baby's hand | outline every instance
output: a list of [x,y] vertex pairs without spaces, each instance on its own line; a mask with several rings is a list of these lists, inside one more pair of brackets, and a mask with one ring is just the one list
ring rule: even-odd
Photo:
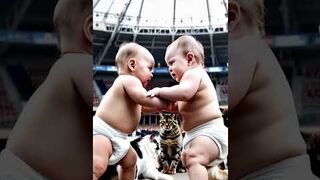
[[161,88],[155,87],[157,88],[153,88],[153,89],[148,91],[147,93],[147,97],[153,97],[158,96],[159,92]]

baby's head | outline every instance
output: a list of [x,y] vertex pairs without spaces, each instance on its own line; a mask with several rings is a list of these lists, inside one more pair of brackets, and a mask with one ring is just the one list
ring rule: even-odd
[[182,50],[178,52],[181,52],[184,56],[188,56],[186,55],[191,52],[194,56],[192,57],[195,59],[195,63],[202,64],[204,61],[204,50],[202,44],[193,37],[189,35],[185,35],[178,38],[167,47],[165,59],[167,59],[167,56],[173,49],[174,51],[178,50]]
[[259,32],[262,37],[265,33],[264,28],[264,18],[265,14],[264,9],[264,1],[262,0],[230,0],[228,4],[228,19],[229,17],[228,23],[229,29],[228,27],[229,33],[232,33],[236,31],[245,31],[247,32],[251,30],[255,30]]
[[62,53],[65,51],[84,51],[92,54],[92,39],[93,29],[92,6],[92,0],[58,0],[58,1],[55,7],[53,18],[53,22],[55,26],[57,32],[59,43]]
[[201,43],[198,41],[193,37],[188,35],[185,35],[178,38],[167,47],[165,56],[165,60],[168,66],[169,70],[170,73],[173,78],[174,79],[179,82],[182,77],[182,76],[187,69],[191,67],[199,66],[203,67],[204,65],[204,49]]
[[142,83],[145,88],[146,86],[153,76],[152,74],[152,70],[154,66],[155,62],[153,57],[152,55],[147,49],[140,45],[136,43],[132,42],[128,43],[125,43],[121,44],[116,56],[115,60],[117,68],[117,71],[119,75],[125,74],[132,75],[138,78]]

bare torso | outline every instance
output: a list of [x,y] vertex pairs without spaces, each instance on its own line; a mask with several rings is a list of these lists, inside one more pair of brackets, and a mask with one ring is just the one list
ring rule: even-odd
[[[229,72],[229,78],[235,78],[245,73],[247,64],[239,61],[250,60],[257,60],[256,62],[252,62],[255,66],[253,77],[249,86],[243,97],[235,107],[229,110],[229,118],[230,122],[229,131],[229,153],[228,160],[230,172],[229,175],[230,179],[237,179],[242,176],[263,167],[284,159],[305,153],[305,146],[302,138],[300,135],[297,117],[293,100],[289,85],[275,57],[265,44],[259,41],[245,41],[245,42],[229,46],[229,51],[230,67],[233,65]],[[238,92],[243,91],[235,88],[229,95],[229,103],[236,98]],[[229,83],[231,89],[233,84],[232,80]],[[255,52],[249,49],[255,49]]]
[[[76,89],[71,76],[72,68],[81,66],[89,72],[80,72],[89,76],[91,72],[92,57],[87,55],[81,55],[69,59],[64,57],[57,61],[57,62],[51,70],[46,80],[37,90],[29,100],[18,120],[7,142],[7,148],[29,165],[42,174],[52,179],[88,179],[92,177],[90,171],[92,167],[88,162],[92,162],[92,146],[91,133],[92,123],[90,119],[92,118],[92,107],[83,100]],[[88,92],[91,92],[92,76],[82,80],[87,83]],[[91,96],[86,99],[92,99]]]
[[207,122],[214,119],[222,117],[221,111],[220,111],[217,97],[215,89],[209,76],[204,70],[199,68],[192,69],[196,73],[201,74],[201,80],[198,91],[196,92],[195,96],[188,101],[184,102],[179,100],[178,105],[179,112],[183,120],[182,125],[183,130],[188,131],[193,128],[199,125]]
[[141,115],[141,106],[132,100],[126,93],[124,89],[123,83],[126,83],[127,78],[123,75],[117,78],[114,82],[112,86],[105,95],[102,100],[96,112],[96,115],[106,122],[111,126],[116,129],[124,133],[130,134],[135,130],[139,123]]

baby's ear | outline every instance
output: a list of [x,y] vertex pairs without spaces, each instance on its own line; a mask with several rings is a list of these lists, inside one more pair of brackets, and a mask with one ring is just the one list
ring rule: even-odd
[[195,55],[194,57],[194,54],[192,52],[188,52],[186,56],[186,58],[189,64],[190,63],[194,60]]
[[241,17],[241,10],[240,6],[237,2],[233,1],[229,1],[228,6],[228,29],[229,31],[233,31],[236,28],[240,21]]
[[127,66],[130,71],[134,71],[136,66],[136,60],[134,58],[130,58],[127,63]]
[[83,26],[83,31],[86,38],[89,42],[93,43],[93,17],[94,16],[90,15],[85,19]]

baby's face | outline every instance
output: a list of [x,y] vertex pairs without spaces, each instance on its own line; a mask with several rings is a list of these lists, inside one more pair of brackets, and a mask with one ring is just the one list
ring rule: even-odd
[[168,67],[169,72],[172,78],[178,82],[180,81],[184,73],[188,68],[188,62],[184,54],[181,49],[178,49],[174,47],[169,47],[171,48],[168,48],[165,56],[165,60]]
[[146,53],[139,55],[137,58],[135,70],[134,74],[142,83],[145,88],[151,80],[153,76],[152,72],[154,65],[155,64],[154,59],[150,53]]

